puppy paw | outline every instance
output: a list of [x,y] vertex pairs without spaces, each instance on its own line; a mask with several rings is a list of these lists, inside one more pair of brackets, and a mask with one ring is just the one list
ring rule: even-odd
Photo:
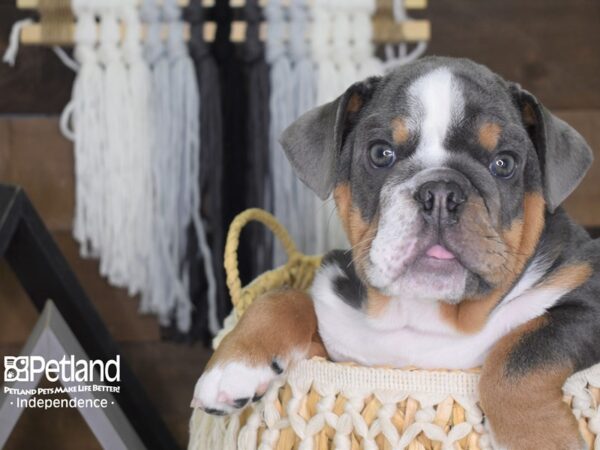
[[227,415],[243,408],[250,403],[260,399],[274,380],[284,372],[284,364],[278,359],[274,358],[270,365],[258,365],[254,366],[242,361],[230,361],[213,366],[200,377],[195,386],[193,399],[191,403],[192,407],[202,409],[209,414],[220,415]]

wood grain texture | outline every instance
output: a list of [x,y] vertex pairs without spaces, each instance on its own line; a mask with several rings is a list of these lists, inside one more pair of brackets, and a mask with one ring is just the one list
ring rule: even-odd
[[596,0],[488,0],[484,1],[462,0],[447,1],[430,1],[427,10],[411,13],[414,17],[431,19],[432,25],[432,39],[427,53],[445,56],[468,57],[486,65],[506,78],[520,83],[537,96],[549,107],[563,109],[600,108],[600,51],[598,45],[600,41],[600,2]]
[[[597,44],[600,40],[600,3],[596,0],[487,0],[482,0],[431,1],[425,10],[410,12],[415,18],[430,19],[432,23],[432,40],[427,54],[468,57],[487,65],[507,78],[520,83],[552,108],[571,109],[600,108],[600,58]],[[0,113],[57,113],[64,107],[70,95],[73,73],[65,67],[48,48],[22,47],[15,69],[0,64]],[[13,1],[0,0],[0,52],[4,51],[12,22],[29,14],[15,9]]]
[[2,181],[23,186],[35,207],[41,215],[47,227],[53,230],[71,230],[74,207],[74,161],[72,144],[61,135],[58,124],[58,118],[34,117],[0,118],[0,145],[4,144],[0,150],[0,163],[4,158]]

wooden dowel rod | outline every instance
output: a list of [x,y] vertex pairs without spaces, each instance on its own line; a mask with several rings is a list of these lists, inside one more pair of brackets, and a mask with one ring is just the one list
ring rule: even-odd
[[[40,0],[17,0],[16,5],[18,9],[37,9],[40,4]],[[183,7],[188,6],[190,0],[177,0],[178,6]],[[157,0],[157,5],[162,5],[165,0]],[[137,4],[141,4],[143,0],[136,0]],[[194,1],[196,0],[191,0]]]
[[[406,9],[423,9],[427,7],[427,0],[406,0],[404,5]],[[246,5],[246,0],[230,0],[230,7],[242,7]],[[214,6],[215,0],[203,0],[203,6],[208,7]],[[292,0],[280,0],[282,5],[285,7],[289,7]],[[268,0],[259,0],[259,6],[264,7],[268,4]],[[310,7],[314,2],[314,0],[307,0]],[[389,1],[391,5],[391,0],[384,0]]]
[[431,39],[431,23],[427,20],[410,20],[399,23],[395,22],[393,18],[386,16],[377,16],[373,19],[374,29],[374,42],[378,44],[393,43],[428,41]]
[[[404,5],[405,9],[423,9],[427,8],[427,0],[405,0]],[[377,10],[381,11],[392,12],[393,10],[393,4],[394,0],[377,0]]]
[[[379,24],[374,21],[374,35],[373,40],[376,44],[427,41],[430,41],[431,31],[430,21],[425,20],[411,20],[400,23],[395,22],[392,18]],[[230,41],[236,43],[244,42],[246,38],[247,24],[245,21],[233,21],[231,25]],[[213,42],[216,34],[216,24],[212,22],[205,23],[204,34],[204,39],[208,42]],[[268,29],[268,24],[264,22],[260,24],[259,33],[259,40],[266,41]],[[309,39],[310,32],[307,32],[307,39]],[[209,32],[206,28],[210,25]],[[379,25],[383,29],[378,29]]]
[[[429,41],[431,33],[429,20],[414,20],[398,23],[387,17],[376,17],[374,21],[374,42],[378,44],[423,41]],[[64,25],[71,28],[66,34],[67,38],[58,41],[50,42],[44,39],[41,24],[35,24],[24,26],[21,32],[21,42],[25,45],[63,45],[68,46],[74,44],[75,22]],[[246,38],[247,23],[243,21],[235,21],[231,23],[230,41],[236,43],[244,42]],[[214,22],[206,22],[203,29],[204,41],[209,42],[214,42],[218,25]],[[259,26],[259,40],[266,41],[268,25],[264,22]],[[190,27],[186,24],[184,28],[184,38],[189,41],[190,33]],[[163,25],[161,31],[162,38],[166,39],[168,32],[168,25]],[[121,29],[122,38],[126,34],[126,27],[122,24]],[[142,39],[144,39],[147,27],[142,26]],[[96,33],[100,34],[100,24]]]
[[[41,0],[16,0],[17,8],[22,9],[38,9]],[[427,7],[427,0],[406,0],[404,5],[406,9],[423,9]],[[392,0],[378,0],[378,8],[386,10],[391,10],[392,6]],[[230,6],[237,8],[245,6],[247,0],[230,0]],[[207,8],[215,6],[217,0],[202,0],[202,6]],[[197,0],[177,0],[177,2],[180,7],[184,7],[188,5],[190,1],[199,1]],[[281,0],[283,6],[287,7],[291,5],[291,0]],[[259,0],[259,6],[264,7],[268,4],[268,0]],[[311,5],[314,0],[308,0],[308,4]],[[137,4],[141,4],[143,0],[137,0]],[[157,0],[159,5],[165,0]]]
[[[58,39],[54,40],[51,42],[44,38],[41,24],[37,23],[23,27],[21,31],[20,42],[25,45],[53,45],[70,46],[74,45],[75,23],[67,24],[63,25],[69,28],[69,30],[66,34],[68,38]],[[161,26],[161,39],[166,40],[169,32],[168,25]],[[184,25],[184,39],[187,41],[190,37],[190,30],[189,25]],[[126,26],[121,25],[121,39],[123,39],[126,33]],[[143,25],[141,39],[144,40],[147,31],[147,27]],[[97,27],[97,36],[100,36],[100,24]],[[204,31],[206,36],[207,30],[209,27],[205,27]]]
[[[53,45],[68,46],[74,45],[75,23],[65,24],[69,29],[65,35],[68,37],[51,41],[44,37],[41,24],[37,23],[35,24],[27,25],[22,28],[20,36],[20,42],[24,45],[42,45],[49,46]],[[247,26],[245,22],[237,21],[232,23],[230,38],[232,42],[243,42],[245,39]],[[215,22],[205,22],[203,29],[203,37],[206,42],[214,42],[216,37],[217,25]],[[166,40],[168,33],[168,25],[163,25],[161,31],[162,40]],[[184,37],[186,41],[190,39],[190,27],[186,24],[184,27]],[[126,35],[126,27],[121,24],[121,40]],[[141,39],[143,40],[147,32],[147,25],[142,26],[142,34]],[[266,35],[266,28],[261,26],[260,34],[262,40]],[[100,26],[98,24],[96,33],[99,38],[100,35]]]

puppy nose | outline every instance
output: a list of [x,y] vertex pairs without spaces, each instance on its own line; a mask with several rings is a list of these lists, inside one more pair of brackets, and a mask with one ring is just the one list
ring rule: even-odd
[[453,218],[448,222],[455,223],[461,205],[467,200],[467,196],[459,184],[453,181],[430,181],[423,184],[416,192],[415,198],[421,206],[422,212],[426,219],[432,218],[438,220]]

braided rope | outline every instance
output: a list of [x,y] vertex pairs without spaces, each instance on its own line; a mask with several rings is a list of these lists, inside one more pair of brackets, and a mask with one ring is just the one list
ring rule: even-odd
[[[227,237],[224,258],[224,264],[227,276],[227,283],[232,301],[239,318],[255,298],[264,293],[283,286],[288,286],[300,289],[306,289],[311,283],[315,272],[320,264],[321,258],[317,256],[306,256],[298,251],[292,239],[286,230],[277,220],[274,216],[261,209],[253,208],[240,213],[231,223]],[[237,254],[240,236],[243,227],[251,221],[257,221],[268,227],[280,241],[289,260],[284,266],[265,273],[248,285],[243,288],[240,280]]]
[[[434,371],[409,369],[372,368],[331,362],[318,358],[299,362],[290,369],[287,377],[271,386],[261,401],[252,404],[238,413],[227,417],[210,416],[198,409],[194,410],[190,423],[189,450],[293,450],[326,450],[332,448],[343,450],[374,449],[443,450],[491,450],[493,446],[478,401],[479,371]],[[225,263],[229,287],[236,311],[226,319],[224,328],[212,343],[217,346],[223,336],[234,328],[238,318],[257,295],[284,285],[305,289],[309,286],[320,259],[299,254],[284,228],[268,213],[254,208],[241,214],[233,221],[227,240]],[[237,267],[237,250],[241,229],[251,220],[257,220],[271,229],[282,242],[289,259],[286,265],[262,275],[247,286],[242,288]],[[564,400],[573,410],[583,437],[590,449],[600,450],[600,364],[569,377],[563,388]]]

